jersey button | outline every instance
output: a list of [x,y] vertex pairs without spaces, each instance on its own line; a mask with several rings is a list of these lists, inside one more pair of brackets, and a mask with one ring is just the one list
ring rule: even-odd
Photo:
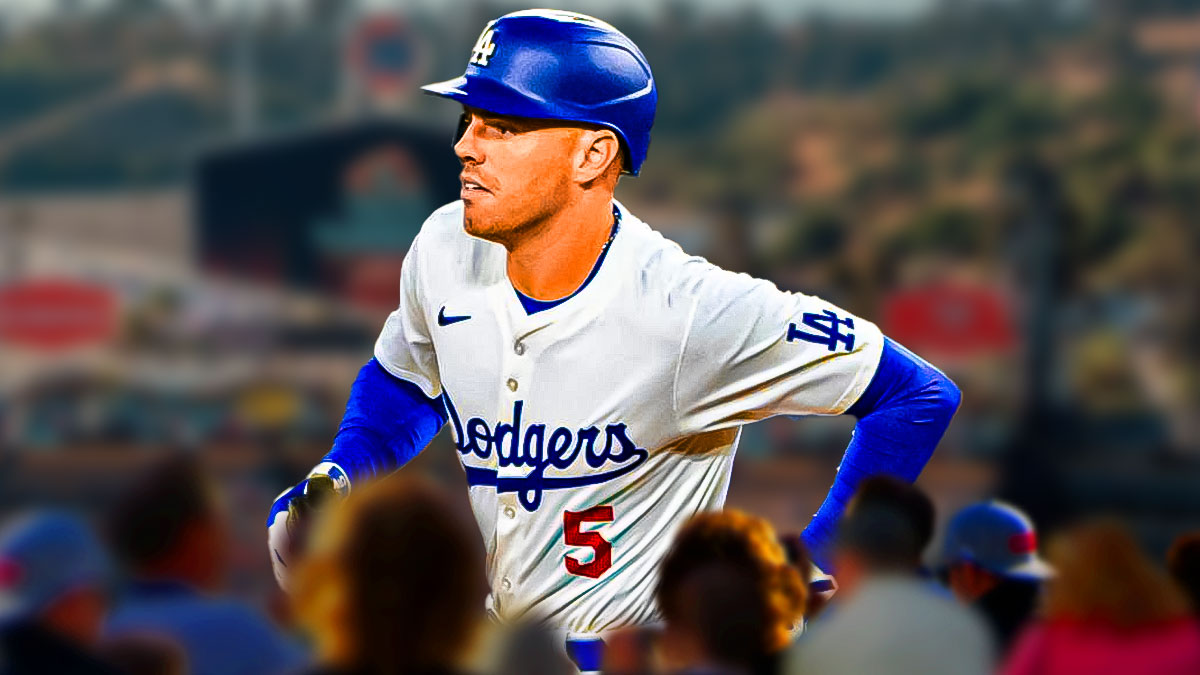
[[506,506],[503,511],[505,516],[510,519],[515,518],[516,514],[515,509],[511,506]]
[[517,341],[514,346],[514,352],[519,356],[525,354],[526,348],[523,342]]
[[511,581],[507,578],[503,578],[501,581],[501,587],[503,591],[510,591],[512,587]]
[[518,382],[513,378],[508,378],[506,385],[510,391],[516,391],[518,387]]

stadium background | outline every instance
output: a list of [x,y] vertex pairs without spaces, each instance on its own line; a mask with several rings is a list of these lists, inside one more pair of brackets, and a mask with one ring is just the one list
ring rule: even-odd
[[[644,176],[622,181],[617,195],[644,219],[690,250],[728,268],[771,278],[783,288],[819,294],[868,318],[951,374],[964,390],[964,405],[920,483],[934,495],[942,514],[983,495],[1008,495],[1050,530],[1082,513],[1115,512],[1127,518],[1156,557],[1175,534],[1200,526],[1200,270],[1194,262],[1200,247],[1200,0],[970,0],[896,4],[882,1],[835,5],[641,3],[598,13],[641,44],[655,70],[662,97]],[[222,475],[236,528],[235,588],[246,597],[264,598],[271,590],[262,523],[273,494],[299,478],[327,450],[352,379],[396,297],[399,262],[425,214],[457,193],[456,165],[448,146],[455,106],[416,95],[416,85],[459,73],[483,23],[515,6],[490,4],[108,0],[11,1],[0,5],[0,509],[5,514],[33,505],[102,506],[137,467],[167,451],[201,452]],[[799,530],[822,497],[853,424],[838,419],[772,420],[746,428],[728,503],[768,516],[781,530]],[[450,485],[464,482],[445,430],[415,464]]]

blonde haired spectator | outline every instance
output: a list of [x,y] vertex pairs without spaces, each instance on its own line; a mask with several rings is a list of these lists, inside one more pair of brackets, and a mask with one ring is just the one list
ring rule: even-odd
[[1088,523],[1073,529],[1051,545],[1050,559],[1058,574],[1049,588],[1043,617],[1019,639],[1003,671],[1007,675],[1094,675],[1136,673],[1147,675],[1181,675],[1200,672],[1200,628],[1191,617],[1188,602],[1163,571],[1158,569],[1142,552],[1124,526],[1108,520]]
[[807,600],[807,589],[799,572],[790,564],[774,530],[765,519],[735,510],[698,514],[682,527],[661,566],[656,596],[666,623],[662,641],[664,659],[671,671],[760,673],[776,671],[778,658],[799,626]]
[[326,512],[314,531],[309,551],[296,576],[295,595],[300,622],[312,632],[321,668],[315,672],[342,675],[453,674],[470,645],[483,617],[486,584],[477,534],[458,515],[441,491],[418,478],[396,474],[355,490],[341,505]]

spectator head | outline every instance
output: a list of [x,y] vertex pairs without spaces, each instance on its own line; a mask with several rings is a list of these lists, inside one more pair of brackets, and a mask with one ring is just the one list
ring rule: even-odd
[[682,667],[704,664],[752,670],[788,644],[791,632],[802,619],[808,591],[798,571],[789,564],[784,550],[767,520],[734,510],[698,514],[682,527],[661,566],[656,599],[666,621],[664,647],[667,659]]
[[846,511],[853,511],[857,508],[878,505],[894,510],[903,515],[909,522],[912,530],[917,538],[917,545],[922,552],[932,540],[934,530],[936,513],[933,503],[924,491],[909,482],[888,475],[876,475],[861,481]]
[[920,565],[922,552],[931,537],[934,509],[928,497],[916,486],[888,477],[879,476],[863,481],[840,521],[834,561],[839,590],[844,596],[852,595],[866,578],[882,575],[911,575],[916,573]]
[[1189,597],[1194,614],[1200,615],[1200,531],[1194,531],[1180,536],[1174,541],[1168,553],[1167,562],[1169,572]]
[[993,500],[967,506],[956,514],[948,525],[943,548],[943,563],[950,587],[963,602],[973,602],[1006,579],[1039,583],[1053,575],[1053,569],[1037,554],[1037,538],[1033,523],[1027,515],[1012,505]]
[[343,503],[321,515],[315,526],[308,551],[297,571],[295,594],[298,619],[312,634],[319,658],[327,665],[367,673],[395,673],[454,666],[471,645],[481,617],[487,588],[478,537],[440,490],[413,476],[396,474],[352,491]]
[[192,455],[176,454],[156,464],[135,479],[132,485],[117,501],[108,516],[107,530],[115,555],[135,576],[146,579],[179,581],[203,589],[217,588],[223,580],[227,559],[228,533],[216,486],[200,462]]
[[107,556],[96,536],[78,517],[61,512],[42,511],[24,514],[9,523],[0,534],[0,622],[32,621],[73,641],[89,645],[96,643],[107,606],[107,591],[111,567]]
[[1186,616],[1190,609],[1185,598],[1166,574],[1160,570],[1147,558],[1124,526],[1112,520],[1100,520],[1077,526],[1052,543],[1049,557],[1056,571],[1054,582],[1048,585],[1045,614],[1051,619],[1099,621],[1118,629],[1132,629]]

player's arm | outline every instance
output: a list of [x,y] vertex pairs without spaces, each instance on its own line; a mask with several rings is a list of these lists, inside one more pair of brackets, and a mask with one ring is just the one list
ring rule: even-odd
[[277,580],[286,587],[289,561],[293,552],[301,550],[311,514],[328,501],[347,494],[356,483],[395,470],[419,454],[445,423],[446,414],[441,395],[440,378],[433,346],[426,321],[425,304],[420,272],[420,235],[409,250],[402,265],[399,307],[390,314],[376,343],[373,357],[358,373],[331,449],[303,481],[279,495],[272,506],[267,519],[269,551]]
[[814,560],[823,570],[830,571],[829,550],[838,521],[860,482],[870,476],[884,474],[914,481],[926,464],[947,428],[960,402],[960,391],[952,381],[930,364],[890,339],[885,338],[879,363],[867,388],[862,395],[845,413],[858,418],[851,440],[842,458],[831,489],[801,536]]
[[830,493],[803,536],[816,563],[828,571],[827,545],[842,509],[862,478],[882,472],[913,481],[928,460],[958,404],[959,391],[940,371],[883,336],[874,324],[813,296],[783,292],[768,282],[726,272],[703,263],[693,263],[676,291],[691,299],[691,315],[686,324],[675,386],[675,407],[682,434],[689,435],[777,415],[855,415],[860,418]]
[[430,398],[415,384],[390,373],[373,357],[360,370],[351,390],[344,415],[330,451],[325,455],[318,466],[341,472],[350,485],[398,469],[418,454],[429,442],[446,422],[447,416],[442,397]]
[[442,398],[429,398],[417,385],[392,375],[373,357],[360,371],[352,387],[346,409],[332,448],[302,482],[279,495],[272,506],[267,521],[269,544],[277,580],[286,587],[289,563],[295,552],[303,548],[306,534],[314,513],[330,501],[345,496],[355,484],[398,469],[417,455],[434,437],[447,420]]

